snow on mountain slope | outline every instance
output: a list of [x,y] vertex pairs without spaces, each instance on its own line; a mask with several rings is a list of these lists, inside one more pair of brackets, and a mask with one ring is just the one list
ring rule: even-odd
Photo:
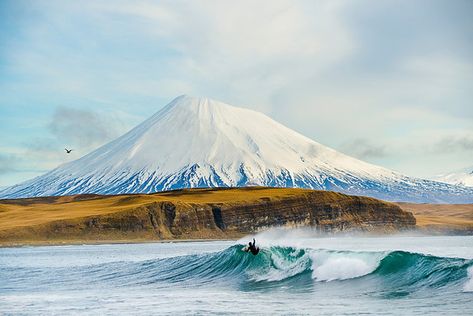
[[195,187],[221,187],[254,185],[288,187],[299,187],[339,191],[351,194],[367,195],[388,200],[432,202],[473,202],[473,189],[426,180],[412,178],[350,157],[318,143],[276,122],[263,114],[250,110],[231,106],[211,99],[180,96],[147,120],[124,135],[79,159],[63,165],[39,177],[0,191],[0,198],[10,198],[87,193],[113,194],[126,193],[146,193],[173,189]]
[[473,167],[469,167],[452,173],[441,175],[438,176],[433,179],[436,181],[443,182],[456,185],[460,185],[464,186],[473,187]]

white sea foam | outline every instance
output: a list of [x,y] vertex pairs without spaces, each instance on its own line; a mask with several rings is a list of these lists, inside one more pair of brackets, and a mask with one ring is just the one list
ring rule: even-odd
[[468,277],[469,277],[468,281],[464,284],[464,288],[463,288],[465,292],[473,292],[473,266],[468,269]]
[[239,240],[238,243],[245,244],[254,237],[259,245],[266,247],[273,246],[281,246],[308,249],[328,249],[340,251],[379,252],[405,251],[409,252],[442,257],[473,259],[473,236],[466,236],[459,238],[456,236],[435,236],[417,235],[411,236],[407,235],[371,236],[322,236],[318,235],[316,230],[308,228],[288,229],[278,228],[274,228],[254,235],[247,236]]
[[311,254],[313,264],[312,267],[313,272],[312,275],[315,280],[320,281],[346,280],[366,275],[374,271],[378,267],[381,257],[379,254],[344,253],[316,253]]

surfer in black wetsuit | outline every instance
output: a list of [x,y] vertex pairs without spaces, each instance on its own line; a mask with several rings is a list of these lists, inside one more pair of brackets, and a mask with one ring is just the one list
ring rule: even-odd
[[253,243],[250,241],[248,245],[245,249],[246,252],[250,252],[254,255],[256,255],[258,254],[260,249],[258,249],[260,248],[255,246],[255,240],[253,237]]

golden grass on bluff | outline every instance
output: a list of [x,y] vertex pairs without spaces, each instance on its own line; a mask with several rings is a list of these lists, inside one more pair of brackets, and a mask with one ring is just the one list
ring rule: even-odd
[[178,190],[152,194],[111,195],[82,195],[51,197],[28,198],[22,199],[0,200],[0,231],[25,226],[38,225],[53,221],[78,218],[115,213],[145,205],[154,202],[161,202],[166,201],[184,203],[244,203],[254,201],[266,197],[275,199],[298,195],[312,190],[285,188],[254,188],[222,189],[206,189]]
[[[363,230],[380,229],[387,232],[412,227],[416,224],[421,228],[446,229],[461,231],[473,231],[473,204],[463,205],[438,205],[398,203],[399,206],[372,198],[351,196],[335,192],[290,188],[247,187],[243,188],[211,189],[189,189],[147,194],[107,195],[83,195],[0,200],[0,245],[76,242],[134,241],[195,238],[200,239],[235,238],[259,229],[274,225],[295,223],[325,227],[332,227],[339,230],[358,228]],[[219,229],[214,207],[219,208],[220,216],[226,220],[226,229]],[[164,204],[170,204],[175,210],[169,225]],[[416,219],[410,214],[405,212],[412,212]]]
[[138,241],[148,240],[237,238],[249,233],[275,226],[312,226],[325,231],[340,231],[358,229],[366,231],[379,230],[387,232],[411,228],[416,224],[412,214],[402,211],[397,205],[372,198],[352,196],[334,192],[291,188],[278,188],[248,187],[244,188],[194,189],[180,190],[150,194],[135,194],[108,196],[104,195],[84,195],[0,200],[0,245],[75,242]]
[[404,203],[396,203],[404,210],[413,213],[416,218],[417,226],[424,229],[449,230],[453,230],[469,232],[469,231],[473,232],[473,204],[426,204]]

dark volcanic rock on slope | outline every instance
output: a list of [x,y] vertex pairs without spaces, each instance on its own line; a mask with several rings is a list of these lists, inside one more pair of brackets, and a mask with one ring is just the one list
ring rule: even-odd
[[[18,227],[14,229],[2,229],[0,225],[0,241],[43,240],[122,240],[145,239],[149,240],[203,238],[231,238],[277,226],[293,227],[308,226],[313,227],[322,232],[332,232],[356,230],[390,232],[414,228],[416,221],[412,214],[404,211],[397,205],[366,197],[350,196],[333,192],[292,189],[253,189],[211,190],[190,190],[150,195],[109,196],[80,199],[75,197],[67,202],[56,201],[50,206],[68,208],[72,217],[76,208],[82,209],[92,202],[98,206],[103,199],[102,214],[96,214],[90,209],[90,215],[51,221],[35,225]],[[0,201],[0,209],[2,204],[12,207],[12,203],[29,207],[37,203],[47,203],[38,198],[31,202],[20,200]],[[233,194],[235,199],[227,198]],[[108,213],[107,208],[115,210]],[[199,198],[192,198],[197,193]],[[225,194],[225,198],[218,197]],[[252,196],[247,196],[250,191]]]

